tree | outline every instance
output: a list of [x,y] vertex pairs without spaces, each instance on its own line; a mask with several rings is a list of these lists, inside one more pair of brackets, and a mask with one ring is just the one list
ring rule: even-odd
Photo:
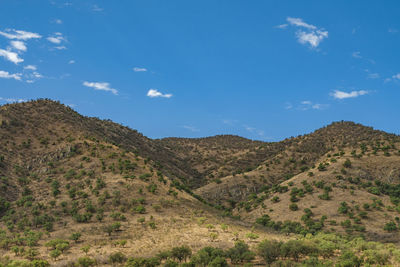
[[176,259],[180,262],[182,262],[182,260],[186,261],[186,259],[192,255],[192,250],[187,246],[179,246],[181,247],[176,247],[172,248],[171,252],[171,256]]
[[222,256],[218,256],[216,257],[211,261],[207,267],[227,267],[229,266],[225,258],[221,257]]
[[282,243],[275,240],[265,240],[259,244],[257,250],[257,254],[264,259],[267,264],[270,264],[278,259],[280,255],[281,251],[280,252]]
[[240,240],[236,242],[234,247],[229,249],[227,252],[227,256],[231,259],[232,263],[236,264],[237,263],[244,263],[242,262],[253,260],[255,256],[253,252],[249,250],[249,247],[244,241]]

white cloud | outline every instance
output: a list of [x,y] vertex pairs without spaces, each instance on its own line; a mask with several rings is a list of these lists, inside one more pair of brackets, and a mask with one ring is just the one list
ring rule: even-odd
[[311,48],[315,48],[318,47],[320,43],[323,39],[328,38],[328,31],[325,30],[316,26],[309,24],[305,22],[300,18],[294,18],[288,17],[287,20],[290,25],[297,27],[302,28],[302,30],[297,30],[296,35],[298,42],[302,44],[307,45],[307,44],[311,46]]
[[33,65],[28,65],[23,68],[27,70],[32,70],[33,71],[37,70],[37,67]]
[[336,99],[341,99],[354,98],[365,95],[369,93],[368,91],[364,90],[355,91],[347,92],[336,90],[330,94]]
[[33,77],[39,79],[44,77],[39,73],[35,71],[35,72],[32,73]]
[[62,33],[58,32],[54,33],[53,35],[46,38],[48,41],[54,44],[58,44],[58,45],[67,40],[63,37]]
[[28,101],[26,99],[22,99],[6,98],[0,97],[0,101],[3,102],[10,103],[14,103],[18,102],[19,103]]
[[52,48],[59,50],[64,50],[68,48],[61,43],[63,43],[67,41],[65,37],[64,37],[62,33],[58,32],[57,32],[53,34],[53,35],[46,38],[48,41],[56,45],[58,45]]
[[275,28],[284,29],[286,29],[288,26],[288,24],[283,24],[275,26]]
[[305,23],[301,18],[294,18],[288,17],[287,20],[291,25],[296,25],[294,26],[302,27],[312,30],[316,30],[317,28],[316,26]]
[[19,73],[14,74],[10,74],[10,73],[6,71],[1,71],[0,69],[0,78],[9,79],[21,80],[21,74]]
[[244,129],[249,132],[253,134],[256,134],[260,136],[264,136],[264,134],[265,134],[263,130],[257,129],[257,128],[246,125],[243,125]]
[[83,81],[83,85],[87,87],[94,88],[92,89],[98,90],[110,92],[114,94],[114,95],[118,95],[118,91],[115,89],[110,87],[110,84],[106,82],[89,82],[85,81],[84,83]]
[[190,131],[195,132],[199,132],[199,129],[196,128],[192,126],[190,126],[184,125],[186,126],[181,126],[184,128]]
[[396,74],[391,77],[394,79],[399,79],[400,81],[400,73]]
[[34,39],[41,38],[42,36],[36,33],[28,32],[20,30],[10,29],[6,29],[6,32],[0,31],[0,35],[1,35],[9,39],[24,40]]
[[134,67],[133,70],[135,72],[146,72],[149,71],[145,68],[138,67]]
[[299,108],[301,110],[310,110],[308,109],[322,110],[327,108],[330,106],[327,104],[313,103],[312,101],[306,100],[301,102]]
[[328,32],[326,31],[320,31],[320,30],[308,32],[303,31],[299,30],[296,34],[297,37],[299,42],[302,44],[306,44],[308,43],[313,48],[319,47],[318,46],[323,39],[328,37]]
[[160,92],[156,89],[150,89],[147,94],[148,97],[153,98],[160,97],[167,98],[171,98],[172,96],[172,94],[164,94]]
[[75,60],[71,60],[67,63],[70,64],[75,64]]
[[394,33],[392,34],[398,33],[398,30],[394,28],[389,28],[388,31],[390,33]]
[[24,60],[20,58],[18,54],[14,52],[8,50],[0,49],[0,56],[5,58],[7,60],[14,63],[15,64],[17,64],[24,61]]
[[57,24],[61,24],[64,22],[60,19],[56,19],[54,22]]
[[363,57],[361,56],[359,51],[355,51],[357,52],[353,52],[352,55],[353,58],[361,59]]
[[22,41],[11,41],[10,43],[13,48],[20,51],[25,51],[23,52],[27,51],[27,48],[24,42]]

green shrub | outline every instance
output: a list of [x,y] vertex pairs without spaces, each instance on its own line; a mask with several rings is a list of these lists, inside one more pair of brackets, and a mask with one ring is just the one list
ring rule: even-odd
[[255,252],[250,251],[249,246],[243,241],[240,240],[236,242],[234,247],[229,249],[227,253],[228,258],[230,258],[232,263],[237,264],[237,263],[241,263],[253,260],[255,256]]
[[384,230],[389,232],[393,232],[398,230],[398,228],[395,222],[391,221],[391,222],[386,223],[384,227]]
[[176,247],[172,248],[171,253],[171,257],[176,259],[180,262],[184,261],[192,255],[192,250],[187,246],[179,246],[181,247]]
[[257,254],[264,259],[264,261],[268,264],[270,264],[275,261],[280,257],[281,253],[281,247],[282,243],[275,240],[265,240],[259,244],[257,248]]
[[95,259],[94,259],[87,257],[80,257],[77,262],[77,265],[81,267],[86,267],[93,266],[97,264]]
[[362,259],[358,258],[353,252],[349,251],[345,251],[339,258],[338,262],[336,263],[336,267],[360,267],[362,264]]
[[129,258],[126,263],[125,266],[126,267],[155,267],[159,265],[160,265],[160,260],[157,258]]
[[127,259],[127,257],[121,252],[114,252],[116,253],[112,253],[109,257],[109,263],[113,264],[118,263],[122,263],[126,261]]

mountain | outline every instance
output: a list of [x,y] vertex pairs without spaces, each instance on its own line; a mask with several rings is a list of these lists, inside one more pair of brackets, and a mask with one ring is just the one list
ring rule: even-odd
[[[127,266],[151,266],[150,259],[163,263],[176,260],[172,252],[191,250],[194,254],[190,259],[195,266],[225,266],[208,263],[193,263],[203,258],[203,247],[216,247],[224,250],[219,259],[235,265],[236,249],[249,252],[238,263],[251,262],[264,265],[265,259],[260,250],[263,239],[282,241],[281,246],[294,240],[316,245],[338,237],[337,252],[324,257],[335,262],[340,261],[339,255],[350,251],[367,262],[369,254],[360,248],[357,252],[343,244],[360,235],[370,240],[399,243],[400,181],[400,137],[351,122],[335,122],[312,133],[275,142],[255,141],[232,135],[221,135],[203,138],[176,138],[150,139],[136,131],[107,120],[82,116],[70,108],[52,100],[42,99],[28,102],[0,106],[0,249],[5,257],[0,259],[0,266],[46,266],[45,262],[60,266],[89,266],[90,260],[96,261],[98,265],[114,264],[127,262]],[[299,258],[282,254],[276,259],[295,263]],[[375,242],[374,253],[381,253],[390,246]],[[385,263],[394,263],[399,251],[393,249]],[[246,240],[250,248],[244,248],[238,240]],[[251,251],[259,251],[255,259],[251,260]],[[124,255],[133,256],[131,261],[127,260]],[[148,259],[138,263],[140,257]],[[303,261],[310,257],[303,255]]]

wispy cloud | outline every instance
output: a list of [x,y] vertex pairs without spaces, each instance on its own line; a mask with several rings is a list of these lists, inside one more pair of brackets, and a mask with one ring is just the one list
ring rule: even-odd
[[134,67],[133,70],[135,72],[147,72],[148,70],[146,68],[138,67]]
[[70,64],[75,64],[75,60],[71,60],[67,63]]
[[249,132],[253,134],[255,134],[261,137],[263,137],[265,133],[263,130],[257,129],[257,128],[246,125],[243,125],[244,129]]
[[182,126],[182,127],[192,132],[199,132],[200,130],[195,127],[186,125]]
[[22,58],[20,58],[18,54],[14,52],[8,50],[0,49],[0,57],[4,57],[7,60],[15,64],[17,64],[24,61]]
[[354,58],[361,59],[362,57],[360,52],[358,51],[354,52],[352,54],[353,59]]
[[24,42],[22,41],[11,41],[10,43],[12,47],[13,48],[17,50],[25,52],[26,50],[27,52],[27,48]]
[[46,38],[48,41],[54,44],[61,44],[64,40],[65,42],[65,39],[62,34],[63,33],[57,32],[53,34],[53,35]]
[[23,68],[27,70],[31,70],[36,71],[37,69],[37,67],[33,65],[28,65]]
[[18,103],[25,102],[28,100],[24,99],[20,99],[10,98],[6,98],[0,97],[0,102],[13,103]]
[[316,26],[309,24],[305,22],[300,18],[296,18],[288,17],[287,20],[290,24],[300,27],[303,27],[312,30],[316,30],[317,28]]
[[118,90],[115,89],[110,87],[110,84],[106,82],[89,82],[85,81],[84,83],[83,81],[83,85],[87,87],[94,88],[92,89],[98,90],[110,92],[114,94],[114,95],[118,95]]
[[19,73],[13,74],[8,73],[10,72],[0,70],[0,78],[9,79],[21,80],[21,75],[23,75]]
[[166,98],[170,98],[174,95],[170,94],[164,94],[160,92],[156,89],[151,89],[147,92],[147,96],[151,98],[155,98],[159,97]]
[[296,36],[299,43],[306,45],[308,45],[312,48],[317,48],[322,41],[323,39],[328,38],[328,31],[327,31],[322,28],[318,28],[317,26],[309,24],[305,22],[300,18],[296,18],[288,17],[287,20],[288,24],[277,25],[278,28],[284,29],[288,26],[282,26],[285,25],[291,25],[296,27],[299,28],[296,32]]
[[0,35],[1,35],[9,39],[23,40],[25,41],[31,39],[37,39],[42,37],[42,36],[36,33],[19,30],[11,29],[7,29],[4,31],[0,31]]
[[336,90],[330,95],[332,96],[336,99],[340,99],[355,98],[360,96],[367,95],[369,92],[365,90],[363,90],[347,92]]
[[400,80],[400,73],[396,74],[392,76],[393,79],[397,79]]
[[58,24],[62,24],[64,22],[60,19],[56,19],[55,18],[54,23]]
[[282,29],[286,29],[288,26],[288,24],[281,24],[276,26],[275,27],[275,28]]
[[393,28],[389,28],[388,31],[390,33],[395,34],[399,32],[397,29]]
[[328,104],[314,103],[312,101],[306,100],[300,103],[299,109],[304,111],[307,110],[313,109],[316,110],[323,110],[328,108],[329,106]]

